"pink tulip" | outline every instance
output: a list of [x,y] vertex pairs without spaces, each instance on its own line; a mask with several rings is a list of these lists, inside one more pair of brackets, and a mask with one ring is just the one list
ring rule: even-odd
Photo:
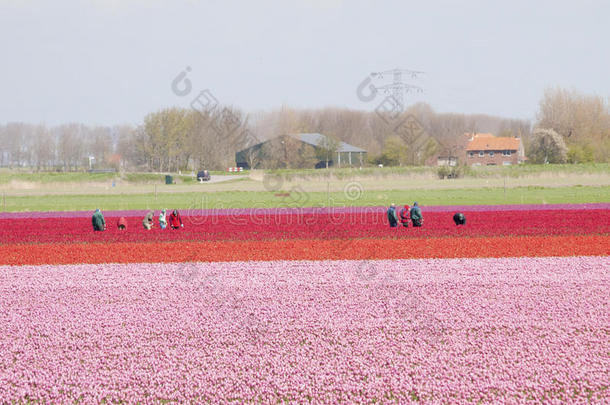
[[356,261],[211,263],[199,264],[193,278],[182,278],[181,264],[84,265],[3,267],[0,271],[0,396],[3,402],[165,402],[318,402],[403,402],[461,403],[472,402],[609,403],[610,303],[610,257],[570,257],[562,258],[456,259],[373,261],[377,272],[364,274],[355,270],[364,263]]

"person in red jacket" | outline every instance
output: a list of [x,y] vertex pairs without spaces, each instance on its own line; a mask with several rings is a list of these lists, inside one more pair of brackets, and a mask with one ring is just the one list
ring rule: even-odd
[[178,229],[184,226],[183,225],[180,215],[176,209],[174,209],[172,213],[169,217],[169,225],[170,225],[172,229]]
[[403,226],[404,227],[408,227],[410,221],[410,217],[409,212],[410,212],[410,208],[408,205],[404,205],[400,212],[400,221]]
[[124,217],[120,217],[117,223],[117,226],[119,230],[125,230],[127,225],[126,224],[126,219]]

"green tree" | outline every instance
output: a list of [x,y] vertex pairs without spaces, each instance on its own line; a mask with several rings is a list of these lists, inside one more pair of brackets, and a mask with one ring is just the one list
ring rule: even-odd
[[317,162],[315,153],[315,149],[310,145],[302,143],[298,150],[298,157],[296,161],[296,167],[301,168],[313,168]]
[[152,113],[147,115],[144,120],[144,137],[142,147],[149,163],[149,167],[154,170],[165,171],[177,170],[185,165],[190,155],[190,149],[187,143],[187,138],[192,129],[193,122],[192,117],[187,109],[171,108]]
[[408,161],[408,147],[400,137],[395,135],[387,138],[385,142],[384,148],[381,154],[379,163],[383,164],[385,166],[399,166],[406,165]]
[[326,162],[326,168],[330,167],[329,166],[329,162],[333,161],[334,156],[336,155],[338,150],[340,146],[340,141],[332,136],[322,136],[319,141],[316,148],[315,155],[318,160]]
[[570,163],[588,163],[594,161],[594,150],[589,145],[585,144],[586,145],[572,145],[568,148],[567,157],[567,161]]
[[440,147],[438,142],[432,138],[430,138],[426,143],[422,151],[419,159],[420,160],[415,163],[419,165],[425,164],[425,163],[428,159],[429,158],[437,154],[439,150]]

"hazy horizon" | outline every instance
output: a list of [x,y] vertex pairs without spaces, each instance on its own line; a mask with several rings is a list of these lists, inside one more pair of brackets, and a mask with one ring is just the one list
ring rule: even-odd
[[[171,2],[159,0],[91,1],[59,0],[55,2],[0,0],[0,39],[4,53],[0,71],[0,124],[17,121],[53,125],[76,121],[91,125],[138,124],[146,114],[171,106],[187,108],[200,91],[208,88],[219,103],[233,105],[249,113],[285,107],[313,109],[331,107],[373,111],[382,100],[382,95],[369,102],[359,100],[356,89],[370,73],[398,67],[426,72],[418,78],[404,80],[425,89],[422,94],[408,94],[405,99],[407,105],[423,100],[438,112],[485,114],[510,118],[534,119],[544,88],[558,86],[607,97],[610,93],[610,79],[605,70],[610,64],[610,29],[606,22],[610,5],[600,1],[568,2],[515,2],[498,4],[480,0],[462,2],[442,1],[428,2],[316,0],[289,2],[270,0],[257,2],[180,0]],[[172,91],[172,80],[190,66],[191,93],[181,97]]]

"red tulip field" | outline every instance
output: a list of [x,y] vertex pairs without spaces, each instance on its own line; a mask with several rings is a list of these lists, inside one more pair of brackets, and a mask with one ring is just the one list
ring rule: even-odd
[[[384,208],[226,210],[221,212],[181,211],[184,228],[146,230],[142,225],[144,211],[105,212],[107,231],[93,233],[90,212],[24,213],[0,214],[0,395],[3,403],[131,403],[375,403],[609,403],[610,390],[610,203],[567,206],[511,206],[423,207],[424,227],[389,228]],[[456,226],[451,218],[458,209],[468,218],[465,226]],[[118,217],[126,218],[127,230],[116,229]]]

